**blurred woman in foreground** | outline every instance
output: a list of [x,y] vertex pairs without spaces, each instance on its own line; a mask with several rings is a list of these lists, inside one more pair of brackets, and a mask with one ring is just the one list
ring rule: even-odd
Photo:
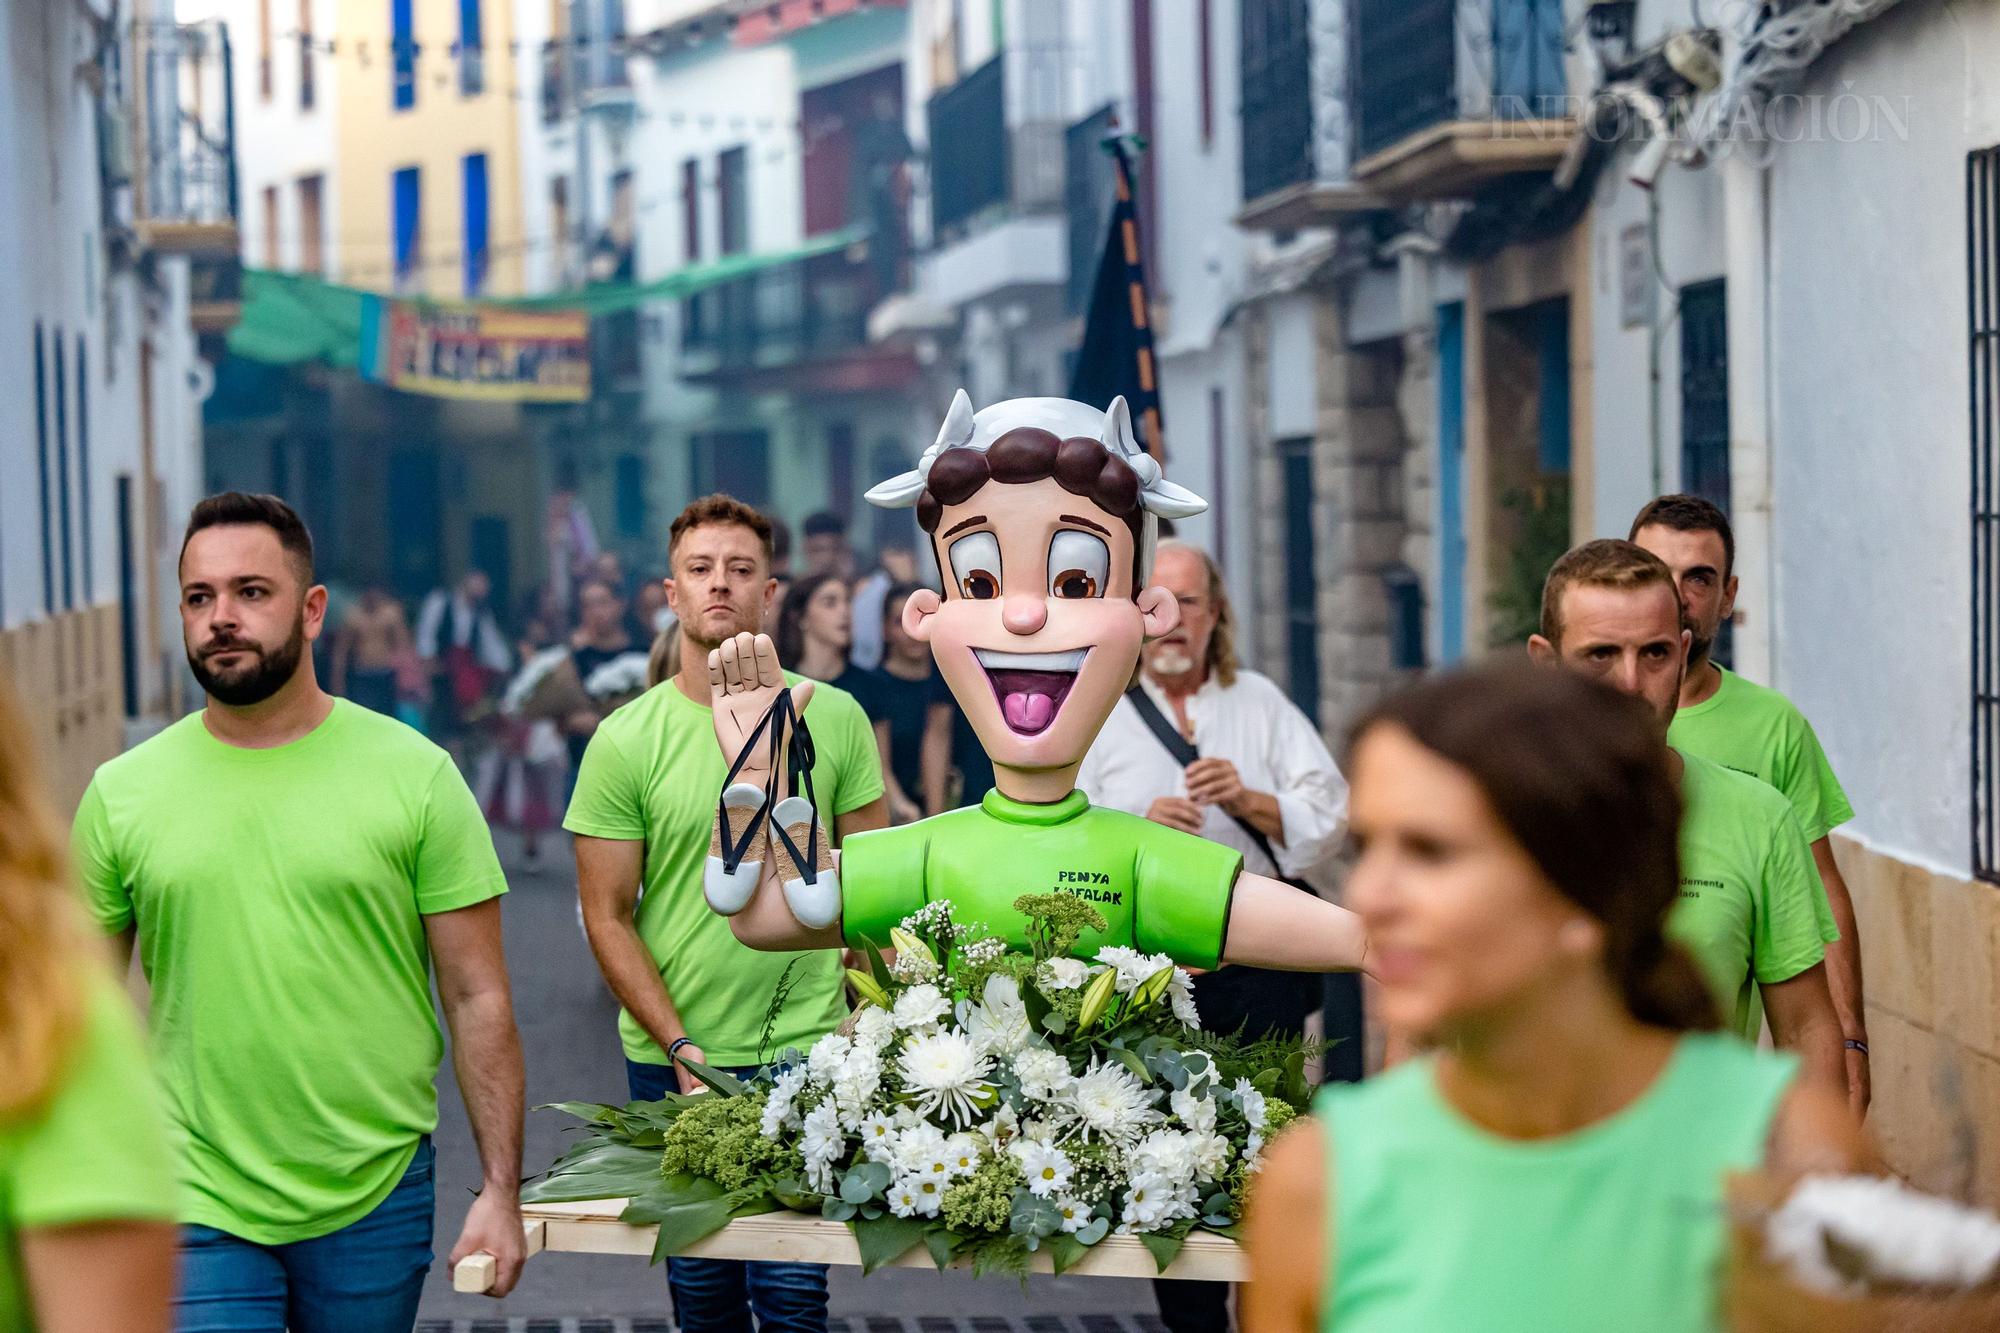
[[1246,1235],[1252,1273],[1243,1326],[1252,1333],[1339,1330],[1695,1333],[1720,1328],[1726,1173],[1749,1169],[1854,1171],[1873,1157],[1836,1092],[1799,1082],[1792,1057],[1758,1051],[1721,1033],[1710,994],[1691,960],[1663,937],[1662,923],[1678,892],[1678,798],[1653,724],[1632,701],[1572,674],[1514,665],[1433,679],[1387,701],[1356,726],[1347,766],[1357,856],[1346,899],[1367,921],[1386,1023],[1436,1052],[1323,1096],[1317,1115],[1274,1145],[1252,1197]]
[[63,1333],[162,1333],[168,1326],[174,1268],[176,1199],[171,1158],[135,1015],[86,928],[66,876],[62,831],[42,792],[25,723],[4,683],[0,681],[0,1329]]

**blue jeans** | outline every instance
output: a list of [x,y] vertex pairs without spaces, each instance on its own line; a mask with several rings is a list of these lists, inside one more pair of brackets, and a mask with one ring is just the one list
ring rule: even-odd
[[[671,1257],[666,1262],[675,1318],[681,1333],[751,1333],[753,1313],[759,1333],[826,1333],[828,1298],[825,1265],[770,1263]],[[633,1101],[657,1100],[679,1089],[672,1065],[643,1064],[627,1060],[628,1080]],[[726,1069],[728,1073],[747,1078],[757,1072],[755,1067]]]
[[433,1260],[434,1148],[426,1135],[402,1179],[376,1208],[359,1220],[322,1237],[272,1246],[259,1245],[205,1225],[184,1226],[180,1247],[180,1289],[175,1306],[175,1333],[348,1333],[404,1333],[413,1328],[426,1274]]

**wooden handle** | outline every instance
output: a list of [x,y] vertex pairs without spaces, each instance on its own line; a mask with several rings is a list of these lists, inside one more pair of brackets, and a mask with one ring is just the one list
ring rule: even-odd
[[460,1293],[484,1294],[493,1288],[497,1274],[497,1262],[493,1255],[483,1252],[475,1252],[460,1261],[453,1270],[453,1290]]

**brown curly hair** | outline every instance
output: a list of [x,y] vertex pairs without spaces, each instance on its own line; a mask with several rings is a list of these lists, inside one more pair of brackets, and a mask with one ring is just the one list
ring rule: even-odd
[[[1088,500],[1126,524],[1133,537],[1132,595],[1136,600],[1144,581],[1143,512],[1140,502],[1141,485],[1136,471],[1097,440],[1085,437],[1062,438],[1036,427],[1019,427],[1002,435],[984,452],[969,448],[947,449],[935,459],[917,504],[918,525],[934,540],[945,507],[966,502],[990,481],[1006,484],[1030,484],[1053,477],[1067,492]],[[939,568],[949,570],[942,551],[938,552]]]

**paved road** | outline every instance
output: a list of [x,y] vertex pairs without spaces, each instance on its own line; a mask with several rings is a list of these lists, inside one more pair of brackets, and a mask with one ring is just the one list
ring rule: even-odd
[[[615,1022],[617,1012],[577,927],[573,878],[566,865],[531,875],[519,871],[515,844],[503,834],[500,842],[513,890],[504,901],[508,954],[526,1059],[528,1106],[560,1100],[624,1101],[627,1089]],[[443,1260],[456,1238],[481,1173],[448,1058],[439,1080],[437,1263],[431,1272],[421,1319],[464,1327],[465,1320],[521,1322],[594,1317],[625,1320],[668,1314],[664,1273],[635,1258],[546,1254],[532,1260],[518,1289],[502,1302],[454,1293]],[[834,1269],[832,1311],[868,1333],[901,1325],[871,1323],[866,1316],[900,1317],[921,1330],[979,1326],[993,1316],[1018,1329],[1036,1315],[1068,1315],[1062,1326],[1110,1330],[1156,1311],[1150,1283],[1104,1279],[1034,1279],[1025,1287],[1004,1278],[975,1283],[966,1276],[907,1269],[861,1278],[857,1269]],[[526,1170],[539,1171],[560,1155],[567,1118],[553,1112],[529,1112],[526,1137]],[[1033,1324],[1056,1333],[1053,1321],[1036,1319]]]

